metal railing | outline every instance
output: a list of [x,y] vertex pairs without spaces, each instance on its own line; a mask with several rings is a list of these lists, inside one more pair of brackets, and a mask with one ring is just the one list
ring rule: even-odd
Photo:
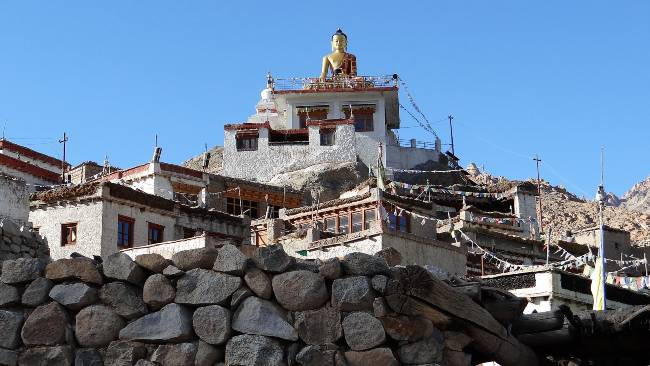
[[391,145],[409,148],[415,148],[431,150],[436,150],[436,144],[433,142],[420,141],[412,139],[401,139],[392,142]]
[[316,77],[309,78],[305,77],[299,78],[276,78],[271,81],[273,89],[277,91],[294,90],[316,90],[339,89],[350,89],[354,90],[387,87],[398,87],[398,80],[391,75],[383,76],[360,76],[350,77],[344,76],[329,78],[323,81]]

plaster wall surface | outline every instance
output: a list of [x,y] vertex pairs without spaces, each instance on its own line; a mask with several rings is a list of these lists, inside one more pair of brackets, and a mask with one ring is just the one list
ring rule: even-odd
[[171,241],[149,245],[141,246],[122,250],[120,251],[127,254],[134,260],[138,255],[155,253],[161,255],[165,258],[170,259],[176,253],[185,250],[210,247],[211,248],[217,248],[224,241],[214,237],[206,235],[196,237]]
[[8,175],[21,179],[25,181],[30,192],[36,191],[34,185],[38,185],[49,186],[53,185],[53,182],[42,179],[37,177],[9,167],[4,165],[0,165],[0,173]]
[[354,125],[338,125],[336,129],[335,142],[334,146],[320,146],[319,126],[309,126],[309,144],[293,144],[269,145],[269,131],[265,128],[259,128],[258,149],[254,151],[237,151],[236,142],[236,131],[230,130],[225,130],[224,153],[223,159],[224,163],[223,175],[231,177],[248,179],[266,182],[278,174],[303,169],[318,164],[331,163],[356,162],[356,150],[354,136]]
[[[103,223],[102,225],[103,206],[100,200],[96,199],[79,202],[71,202],[61,206],[38,208],[32,208],[29,215],[29,219],[35,228],[38,228],[39,232],[47,241],[50,248],[50,254],[53,259],[68,258],[72,252],[77,252],[86,256],[99,255],[105,253],[102,249],[102,241]],[[77,223],[77,244],[61,246],[61,225],[67,223]]]
[[30,157],[18,154],[16,152],[5,149],[0,153],[7,156],[11,157],[41,168],[60,174],[62,167],[57,165],[53,165],[37,159],[30,158]]
[[393,145],[388,145],[386,148],[386,166],[397,169],[411,169],[419,165],[430,161],[437,162],[439,161],[439,152],[431,149],[416,148]]
[[29,191],[27,186],[24,181],[15,178],[0,174],[0,218],[8,218],[20,224],[24,224],[27,223],[29,214]]

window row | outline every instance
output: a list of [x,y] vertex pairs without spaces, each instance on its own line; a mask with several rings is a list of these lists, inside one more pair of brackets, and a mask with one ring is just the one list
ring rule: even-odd
[[[118,248],[128,248],[133,246],[134,238],[135,219],[129,217],[118,215],[117,234],[117,244]],[[61,246],[75,245],[77,243],[78,235],[78,223],[66,223],[61,225]],[[149,222],[147,222],[148,232],[148,244],[152,244],[159,243],[164,241],[164,226]]]
[[341,213],[335,216],[328,216],[323,219],[323,231],[334,234],[344,234],[358,232],[369,229],[372,222],[376,220],[376,209],[365,209],[367,210],[360,211]]

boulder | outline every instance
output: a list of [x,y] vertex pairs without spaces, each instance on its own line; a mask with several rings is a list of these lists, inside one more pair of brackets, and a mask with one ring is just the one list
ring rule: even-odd
[[5,260],[2,264],[2,273],[0,277],[0,281],[7,284],[18,284],[31,281],[39,277],[43,271],[44,265],[40,259],[36,258],[21,258],[13,260]]
[[273,290],[271,280],[267,274],[263,271],[257,268],[250,268],[246,273],[244,277],[245,283],[256,296],[266,299],[270,299],[273,295]]
[[416,342],[403,345],[398,348],[397,352],[399,360],[404,364],[424,364],[437,363],[442,361],[443,349],[442,340],[435,336],[426,338]]
[[181,270],[186,271],[199,268],[204,269],[212,269],[218,256],[218,251],[214,248],[204,247],[206,248],[201,248],[179,251],[172,256],[172,261],[175,266]]
[[64,308],[56,302],[51,303],[37,307],[30,314],[22,327],[21,336],[24,344],[29,346],[38,345],[61,345],[66,343],[66,337],[70,330],[67,314]]
[[219,345],[226,343],[231,333],[231,314],[229,310],[217,305],[212,305],[196,309],[193,315],[193,329],[200,339],[210,344]]
[[225,366],[283,366],[284,353],[282,345],[278,341],[271,338],[259,335],[246,335],[236,336],[230,339],[226,347],[225,356]]
[[371,280],[371,284],[374,290],[383,295],[385,291],[389,279],[387,276],[381,275],[374,275]]
[[400,252],[394,248],[390,247],[381,250],[374,254],[376,256],[384,259],[388,265],[388,266],[392,267],[397,266],[402,264],[402,256]]
[[286,271],[294,262],[294,258],[287,255],[282,246],[280,245],[271,245],[269,246],[259,247],[254,250],[252,259],[259,268],[274,273],[280,273]]
[[193,337],[192,324],[192,311],[183,306],[173,303],[165,306],[160,311],[148,314],[130,323],[118,333],[121,340],[138,341],[151,343],[172,342],[180,342],[189,340]]
[[14,286],[3,283],[0,282],[0,307],[8,307],[20,304],[21,298],[18,288],[14,287]]
[[49,299],[49,293],[53,286],[53,282],[43,277],[38,277],[28,285],[23,293],[21,301],[23,305],[31,307],[35,307],[44,303]]
[[247,287],[246,286],[242,286],[232,294],[230,306],[233,309],[237,308],[241,302],[247,298],[253,295],[252,291]]
[[238,277],[203,269],[193,269],[185,273],[178,281],[176,293],[175,302],[181,304],[187,304],[199,306],[217,304],[221,305],[225,304],[229,297],[241,286],[242,280]]
[[358,351],[362,351],[370,349],[380,345],[385,342],[386,338],[385,332],[381,322],[378,319],[367,313],[361,312],[354,312],[345,317],[342,323],[343,330],[346,342],[352,350]]
[[118,341],[114,341],[109,344],[104,355],[104,366],[132,366],[139,360],[144,359],[147,355],[147,349],[144,344],[138,342]]
[[103,303],[112,307],[117,313],[119,315],[129,320],[138,318],[144,315],[148,312],[147,308],[142,298],[140,290],[136,287],[123,282],[113,282],[103,285],[99,292],[99,297]]
[[341,311],[373,311],[373,302],[376,295],[371,287],[370,280],[364,276],[358,276],[354,277],[343,278],[333,281],[332,288],[332,305]]
[[240,305],[234,314],[232,322],[232,329],[242,333],[261,335],[279,338],[292,341],[296,341],[298,337],[296,330],[287,322],[285,314],[275,305],[269,301],[261,299],[257,297],[249,297]]
[[162,273],[164,269],[172,263],[171,260],[165,258],[161,255],[157,253],[151,253],[147,254],[143,254],[136,256],[135,261],[138,265],[152,272],[157,273]]
[[176,267],[172,265],[169,265],[164,269],[162,273],[166,276],[170,278],[176,278],[181,276],[185,273],[182,271]]
[[151,361],[145,359],[141,359],[137,361],[134,366],[159,366],[159,365]]
[[103,279],[92,260],[88,258],[78,257],[80,258],[60,259],[48,264],[45,268],[45,277],[53,281],[57,282],[74,279],[79,280],[83,282],[95,284],[99,285],[103,284]]
[[391,312],[390,308],[386,301],[383,297],[377,297],[373,302],[373,315],[377,318],[381,318],[389,315]]
[[97,350],[90,348],[84,349],[77,349],[75,353],[75,357],[74,366],[103,366],[104,364],[101,355]]
[[151,309],[156,310],[174,301],[176,292],[170,281],[162,274],[155,274],[149,277],[148,277],[144,284],[143,291],[143,300]]
[[41,366],[72,366],[74,361],[74,353],[71,346],[56,346],[52,347],[42,347],[28,348],[21,353],[18,359],[18,365]]
[[296,355],[295,359],[299,364],[307,366],[334,366],[334,358],[336,351],[334,350],[324,350],[319,346],[310,345],[303,348]]
[[294,258],[294,264],[288,269],[292,271],[304,270],[316,273],[319,273],[319,261],[312,259],[311,259]]
[[162,366],[194,366],[194,362],[197,351],[197,345],[194,343],[180,343],[178,344],[167,344],[158,346],[151,357],[151,361]]
[[17,348],[21,343],[20,333],[24,320],[24,315],[20,311],[0,310],[0,348],[11,349]]
[[420,317],[411,317],[403,315],[396,315],[394,316],[387,316],[380,318],[386,332],[391,338],[397,341],[402,341],[413,342],[431,336],[434,330],[432,322],[426,318]]
[[76,311],[94,303],[98,300],[97,290],[95,288],[91,287],[84,283],[71,283],[67,284],[63,284],[55,285],[50,291],[49,295],[52,299],[71,310]]
[[319,274],[308,271],[302,270],[283,273],[275,276],[272,281],[273,289],[277,300],[285,309],[293,311],[299,311],[316,309],[323,305],[328,299],[328,294],[324,279]]
[[299,336],[306,344],[315,345],[321,345],[335,343],[342,337],[343,333],[341,322],[341,313],[335,308],[328,305],[320,309],[297,312],[294,315],[295,319],[294,324]]
[[117,339],[119,335],[119,331],[124,327],[125,323],[123,319],[119,316],[113,308],[105,305],[92,305],[81,310],[76,316],[75,331],[76,338],[79,344],[84,347],[91,347],[98,348],[106,346],[111,342]]
[[223,348],[218,348],[201,340],[199,340],[195,360],[195,366],[213,366],[219,361],[223,361],[224,355]]
[[391,348],[377,348],[371,350],[362,352],[352,351],[345,352],[345,357],[348,366],[366,366],[370,365],[379,366],[398,366],[400,365],[390,349]]
[[342,270],[348,275],[355,276],[359,275],[368,276],[373,276],[379,274],[390,274],[388,265],[385,259],[375,256],[359,252],[355,252],[353,253],[347,254],[341,262]]
[[247,268],[248,258],[235,246],[231,244],[225,244],[220,248],[218,250],[218,254],[213,266],[213,270],[228,274],[241,276]]
[[323,261],[319,268],[319,273],[325,278],[329,280],[334,280],[340,278],[342,271],[340,262],[338,258],[334,257],[335,258],[330,258]]
[[18,359],[18,352],[11,350],[0,348],[0,365],[13,366],[17,365]]
[[136,285],[140,285],[144,282],[145,276],[143,269],[132,260],[130,256],[124,253],[119,253],[119,252],[108,256],[104,260],[102,268],[105,276],[113,279],[125,281]]

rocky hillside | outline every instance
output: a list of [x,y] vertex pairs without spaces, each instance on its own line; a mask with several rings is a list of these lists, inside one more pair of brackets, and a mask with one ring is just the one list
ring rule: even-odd
[[650,175],[646,179],[636,184],[629,190],[623,195],[622,199],[621,206],[627,209],[646,213],[650,213]]
[[[223,164],[223,147],[219,146],[215,146],[208,150],[211,156],[208,167],[207,172],[217,174],[221,172]],[[202,154],[189,159],[182,164],[185,167],[197,170],[203,170],[202,166],[203,160],[203,154]]]
[[[557,239],[562,236],[568,231],[594,226],[598,224],[598,206],[596,202],[580,198],[569,192],[565,188],[551,185],[543,180],[542,189],[543,225],[546,232],[550,226],[553,240]],[[642,245],[650,245],[650,210],[644,213],[628,209],[627,201],[621,202],[614,194],[608,194],[604,216],[606,225],[631,232],[631,242]],[[473,179],[478,183],[486,185],[490,191],[500,191],[511,186],[514,182],[502,177],[494,177],[488,174],[480,174]],[[536,183],[536,179],[529,182]],[[648,192],[649,183],[645,191]]]

